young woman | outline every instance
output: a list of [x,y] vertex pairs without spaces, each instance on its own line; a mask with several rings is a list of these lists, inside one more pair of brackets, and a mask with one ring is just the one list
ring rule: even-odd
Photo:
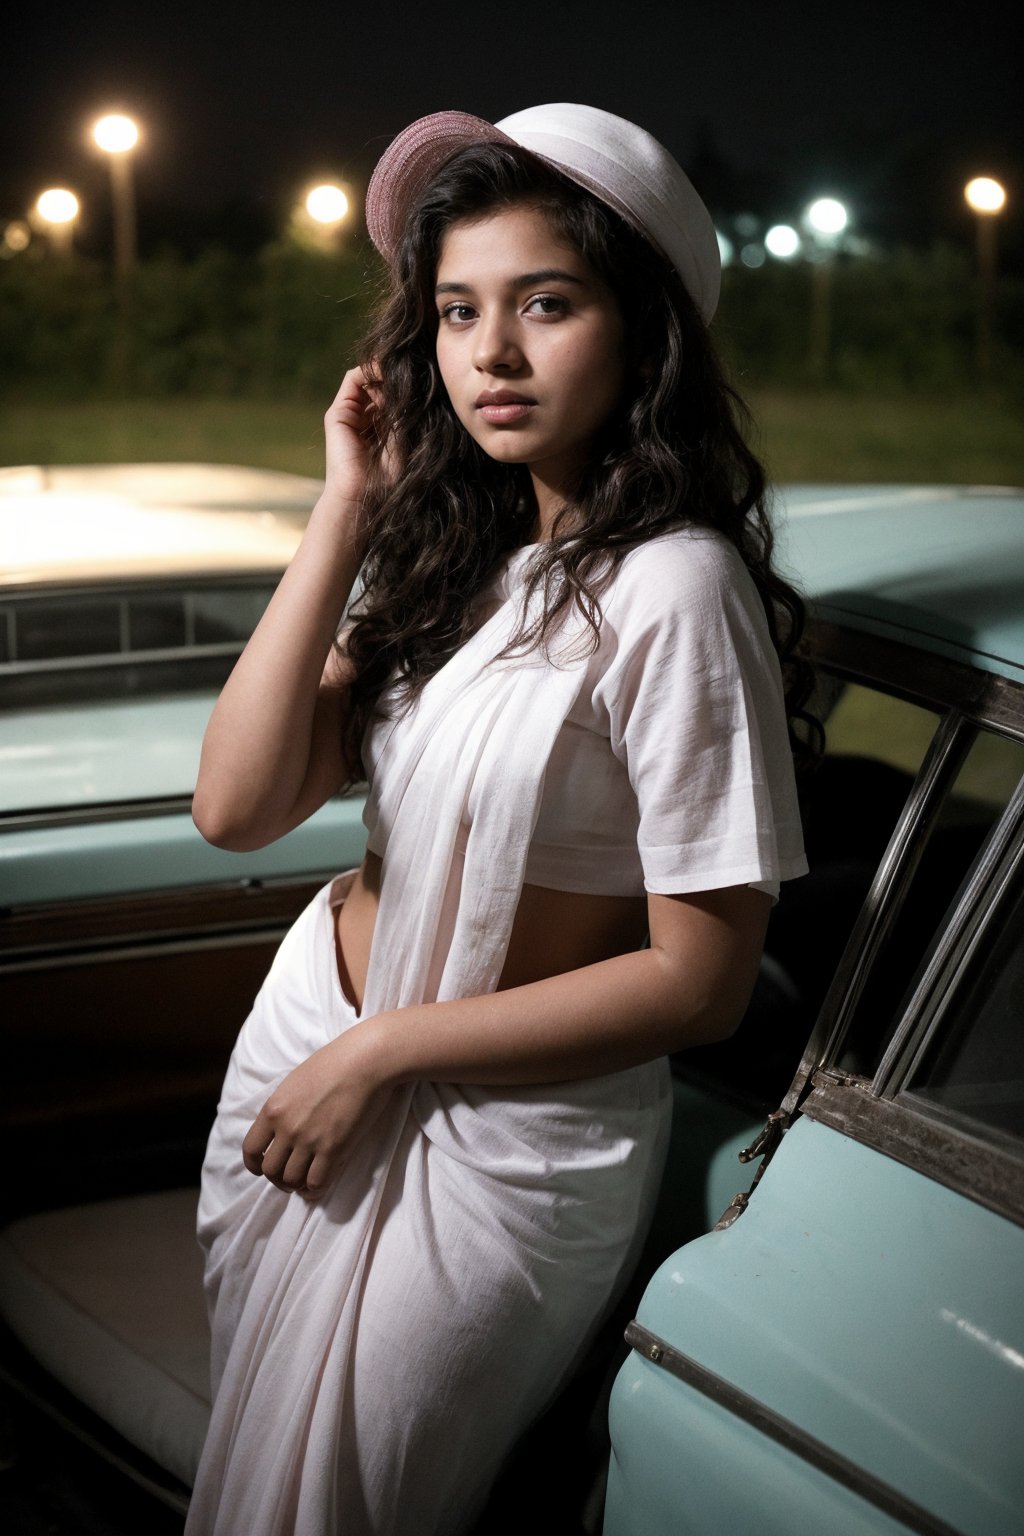
[[[206,1160],[200,1217],[213,1331],[214,1411],[187,1530],[254,1536],[460,1533],[473,1520],[509,1448],[563,1382],[627,1277],[648,1221],[664,1157],[670,1101],[665,1053],[730,1033],[749,999],[776,882],[804,871],[781,672],[799,623],[799,602],[772,570],[761,471],[744,444],[707,335],[720,277],[712,222],[677,163],[643,130],[592,108],[532,108],[496,126],[452,112],[416,122],[387,151],[368,190],[367,223],[392,277],[360,367],[349,371],[327,416],[327,483],[293,563],[223,693],[207,732],[194,812],[203,835],[228,849],[259,846],[286,833],[346,783],[368,779],[366,860],[323,891],[287,935],[236,1047]],[[359,571],[363,584],[337,637]]]

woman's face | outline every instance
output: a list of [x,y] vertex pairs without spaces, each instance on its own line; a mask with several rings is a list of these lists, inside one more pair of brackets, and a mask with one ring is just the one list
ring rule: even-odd
[[444,238],[435,280],[438,313],[437,362],[454,411],[468,432],[487,454],[502,463],[527,465],[532,474],[544,528],[585,465],[596,437],[621,399],[627,367],[623,316],[611,290],[536,208],[517,206],[451,225]]

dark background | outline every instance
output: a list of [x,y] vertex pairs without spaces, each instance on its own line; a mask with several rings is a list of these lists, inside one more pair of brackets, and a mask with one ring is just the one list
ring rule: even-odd
[[39,4],[8,19],[0,109],[0,220],[21,218],[46,184],[69,184],[83,200],[79,245],[102,253],[110,237],[106,164],[87,140],[89,123],[103,110],[129,110],[145,126],[136,161],[143,252],[163,243],[194,250],[210,239],[251,250],[281,229],[300,190],[313,178],[340,177],[359,190],[389,138],[417,115],[455,107],[493,119],[537,102],[571,100],[598,105],[643,123],[681,159],[716,214],[794,221],[812,196],[827,192],[847,200],[855,230],[891,244],[970,239],[971,223],[962,201],[962,184],[972,173],[996,174],[1007,184],[1011,204],[999,225],[1003,260],[1021,261],[1019,52],[1002,3],[938,4],[917,0],[758,3],[736,0],[701,6],[658,0],[520,0],[505,6],[447,0],[415,7],[386,0],[371,4],[183,1],[158,6],[101,0],[95,4]]

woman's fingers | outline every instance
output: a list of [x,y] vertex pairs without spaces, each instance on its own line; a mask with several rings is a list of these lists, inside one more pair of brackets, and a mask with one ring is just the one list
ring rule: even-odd
[[248,1171],[267,1180],[285,1193],[318,1194],[308,1188],[309,1174],[315,1157],[312,1150],[290,1145],[280,1137],[273,1137],[263,1151],[254,1151],[252,1147],[265,1138],[265,1133],[254,1136],[255,1125],[243,1141],[243,1162]]
[[356,431],[362,438],[372,433],[379,392],[371,391],[366,385],[362,369],[354,368],[347,372],[337,393],[325,416],[325,425],[328,432],[339,426]]
[[376,1081],[362,1040],[353,1029],[320,1049],[285,1076],[270,1095],[241,1142],[244,1165],[253,1174],[264,1177],[281,1189],[315,1199],[331,1184],[348,1149],[378,1118],[392,1090]]
[[264,1157],[274,1138],[274,1132],[269,1122],[265,1106],[255,1120],[243,1140],[242,1146],[243,1164],[249,1172],[258,1176],[264,1172]]

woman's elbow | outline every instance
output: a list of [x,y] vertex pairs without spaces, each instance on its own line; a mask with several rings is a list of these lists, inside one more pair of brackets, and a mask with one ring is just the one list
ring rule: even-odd
[[201,785],[196,788],[192,803],[192,818],[195,826],[205,841],[218,848],[233,852],[247,852],[266,845],[272,839],[264,836],[253,826],[240,817],[236,806],[221,802],[204,791]]

